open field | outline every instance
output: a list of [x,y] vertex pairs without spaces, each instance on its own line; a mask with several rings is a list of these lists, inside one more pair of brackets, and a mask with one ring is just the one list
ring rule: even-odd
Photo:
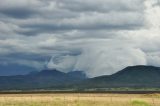
[[58,93],[56,94],[0,94],[0,106],[160,106],[160,94],[115,94],[97,93]]

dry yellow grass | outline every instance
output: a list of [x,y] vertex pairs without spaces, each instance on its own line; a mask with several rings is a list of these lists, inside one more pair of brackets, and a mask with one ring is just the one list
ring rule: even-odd
[[0,106],[160,106],[160,94],[138,94],[2,94],[0,96]]

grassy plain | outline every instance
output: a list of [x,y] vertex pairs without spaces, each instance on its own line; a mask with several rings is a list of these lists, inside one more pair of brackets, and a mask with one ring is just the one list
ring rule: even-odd
[[160,106],[160,94],[115,94],[97,93],[59,93],[57,94],[0,94],[0,106]]

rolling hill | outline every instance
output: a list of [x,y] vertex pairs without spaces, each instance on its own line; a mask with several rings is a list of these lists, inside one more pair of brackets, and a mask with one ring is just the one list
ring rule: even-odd
[[103,88],[121,88],[125,87],[132,88],[159,88],[160,86],[160,69],[159,67],[149,66],[130,66],[114,74],[110,75],[106,75],[93,78],[87,78],[85,74],[83,72],[79,71],[75,71],[67,73],[64,73],[57,70],[45,70],[38,72],[30,72],[32,73],[26,75],[6,76],[0,76],[0,90],[19,90],[44,89],[82,89],[82,90],[86,89]]
[[113,88],[124,87],[137,88],[154,87],[160,87],[160,69],[159,67],[149,66],[131,66],[133,67],[128,67],[112,75],[107,76],[101,76],[89,79],[82,83],[78,85],[81,88]]

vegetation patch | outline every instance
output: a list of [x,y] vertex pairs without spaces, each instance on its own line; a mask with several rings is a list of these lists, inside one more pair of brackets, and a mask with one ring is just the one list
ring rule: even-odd
[[132,101],[132,106],[151,106],[151,105],[144,101],[143,101],[136,100]]

